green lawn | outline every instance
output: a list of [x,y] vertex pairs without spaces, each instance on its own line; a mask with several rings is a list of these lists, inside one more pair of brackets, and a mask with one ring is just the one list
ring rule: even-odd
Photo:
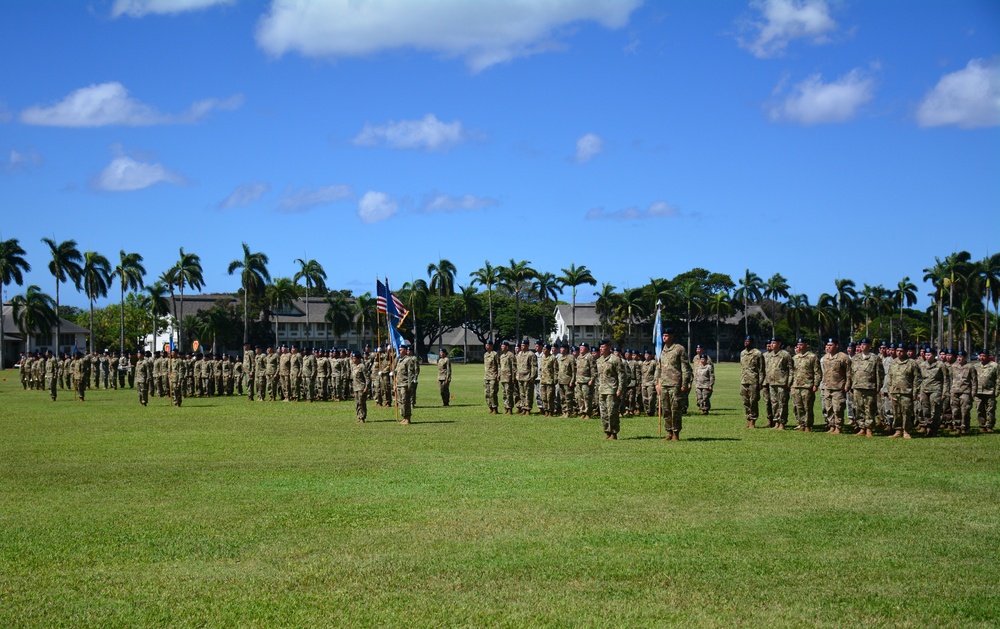
[[1000,435],[904,440],[744,429],[735,365],[720,365],[713,414],[687,416],[681,443],[658,441],[656,419],[623,419],[620,441],[605,441],[597,420],[487,415],[482,399],[481,366],[456,366],[452,406],[440,408],[432,367],[425,367],[413,426],[398,426],[391,410],[370,407],[369,424],[355,424],[353,403],[248,403],[242,398],[192,399],[176,410],[163,398],[142,409],[131,391],[91,391],[82,405],[64,390],[55,404],[42,392],[24,392],[13,375],[0,387],[0,627],[41,626],[652,626],[668,624],[720,626],[998,626],[1000,615]]

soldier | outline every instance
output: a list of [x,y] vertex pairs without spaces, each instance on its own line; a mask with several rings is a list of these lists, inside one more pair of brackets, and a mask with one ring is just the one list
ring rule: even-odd
[[601,341],[600,348],[600,356],[595,362],[595,370],[597,374],[597,385],[601,420],[606,439],[616,440],[620,428],[619,407],[625,386],[624,366],[620,358],[611,352],[611,340],[606,339]]
[[242,387],[247,395],[248,401],[253,402],[255,393],[255,360],[257,351],[254,350],[249,343],[244,343],[244,349],[242,359]]
[[152,378],[152,368],[151,353],[147,351],[145,355],[140,354],[139,360],[135,366],[135,384],[140,404],[145,407],[148,403],[149,382]]
[[829,338],[826,344],[824,357],[820,360],[822,375],[823,404],[828,434],[841,434],[846,403],[846,394],[851,388],[852,369],[850,359],[845,353],[839,351],[839,344],[835,339]]
[[291,356],[286,347],[282,346],[279,351],[278,364],[278,375],[280,383],[281,395],[281,400],[288,402],[291,398]]
[[653,357],[652,353],[649,349],[645,349],[643,353],[643,360],[639,367],[639,377],[641,385],[641,400],[642,408],[647,416],[653,416],[657,414],[658,399],[656,395],[655,384],[655,373],[657,362]]
[[921,377],[919,391],[924,413],[918,431],[929,436],[935,436],[940,426],[942,410],[942,399],[947,388],[947,368],[937,360],[935,354],[931,349],[924,353],[925,358],[923,362],[918,361]]
[[508,415],[513,414],[515,394],[517,387],[515,376],[516,376],[517,367],[514,353],[510,352],[510,345],[508,341],[504,340],[501,344],[501,351],[499,359],[499,377],[504,410],[504,414]]
[[873,436],[872,430],[877,419],[877,397],[885,377],[881,359],[870,352],[870,342],[869,338],[863,338],[858,345],[858,350],[852,360],[852,384],[851,389],[855,394],[855,423],[857,427],[856,436]]
[[788,416],[788,401],[794,368],[792,359],[788,352],[782,349],[780,339],[772,338],[769,345],[770,349],[764,356],[765,366],[765,380],[768,386],[770,410],[768,416],[773,429],[784,430]]
[[268,395],[269,401],[277,401],[280,394],[279,390],[281,387],[281,377],[280,373],[281,365],[281,356],[284,355],[277,352],[273,348],[269,346],[266,351],[265,364],[265,372],[268,383]]
[[267,354],[262,351],[259,346],[256,346],[253,360],[254,364],[253,372],[255,380],[254,387],[258,401],[264,401],[268,388],[267,363]]
[[393,406],[394,386],[392,375],[397,363],[397,354],[391,350],[391,346],[388,343],[383,350],[382,359],[382,387],[384,400],[383,402],[385,406]]
[[297,402],[302,398],[302,368],[303,364],[302,355],[294,345],[291,349],[291,354],[289,368],[290,400]]
[[538,366],[536,355],[528,350],[528,340],[522,340],[520,344],[520,350],[516,356],[516,371],[515,376],[517,381],[519,398],[519,414],[530,415],[534,399],[534,384],[537,378]]
[[224,392],[226,396],[232,396],[234,391],[235,377],[234,361],[231,355],[223,355],[220,366],[222,376],[220,395]]
[[576,361],[576,377],[577,387],[576,398],[581,419],[589,419],[593,416],[594,398],[594,387],[597,375],[595,356],[590,352],[589,343],[583,342],[579,348],[579,355]]
[[210,380],[210,376],[208,364],[211,357],[198,354],[194,363],[193,370],[196,382],[196,393],[197,397],[204,397],[210,394],[211,389]]
[[815,354],[810,351],[804,338],[798,338],[793,359],[792,399],[796,423],[795,430],[810,432],[814,423],[814,417],[815,395],[821,380],[821,374],[819,360]]
[[991,358],[987,350],[983,349],[979,353],[979,363],[976,369],[978,392],[975,396],[977,419],[980,432],[993,433],[995,426],[996,400],[1000,390],[1000,377],[998,377],[998,365]]
[[491,340],[487,340],[485,344],[485,348],[483,360],[484,364],[484,394],[489,410],[489,414],[498,414],[498,395],[500,372],[500,358],[498,353],[493,350],[493,345]]
[[950,391],[953,420],[957,434],[962,435],[968,434],[970,427],[970,413],[973,400],[978,393],[978,380],[977,373],[974,367],[967,363],[965,350],[960,350],[957,354],[956,363],[950,366]]
[[[124,353],[119,359],[117,367],[117,371],[118,387],[124,389],[126,379],[132,374],[131,368],[130,357],[130,353]],[[134,376],[132,376],[132,386],[134,385]]]
[[409,355],[409,347],[405,342],[400,345],[399,352],[400,356],[393,373],[395,381],[396,401],[402,416],[401,424],[407,425],[411,423],[412,405],[411,407],[412,396],[410,389],[417,378],[416,358]]
[[367,415],[367,400],[371,379],[367,365],[363,363],[360,355],[356,351],[351,354],[352,365],[351,376],[353,393],[356,407],[357,423],[365,423]]
[[546,343],[542,347],[542,357],[538,379],[540,384],[541,403],[540,409],[546,417],[552,417],[554,412],[555,404],[555,386],[558,380],[558,367],[556,358],[551,353],[551,348],[550,344]]
[[560,355],[558,361],[558,378],[563,417],[568,418],[577,412],[575,397],[576,379],[576,360],[570,353],[570,347],[565,343],[560,346]]
[[740,353],[741,371],[741,396],[743,401],[747,423],[745,428],[754,428],[759,415],[760,392],[765,386],[765,367],[762,353],[754,347],[754,338],[748,334],[744,341],[744,350]]
[[74,384],[76,388],[76,397],[81,402],[85,401],[85,393],[88,383],[89,374],[88,365],[89,364],[85,357],[81,352],[77,352],[73,373],[74,380]]
[[175,350],[171,350],[171,355],[168,364],[168,370],[171,393],[172,405],[176,407],[181,407],[187,374],[189,369],[187,361]]
[[[887,378],[883,380],[883,385],[880,398],[881,402],[880,407],[880,419],[888,429],[892,427],[892,404],[888,394]],[[883,341],[880,348],[880,355],[883,365],[883,371],[887,376],[889,367],[890,367],[894,359],[894,345],[888,345]]]
[[447,355],[447,351],[442,347],[439,351],[439,356],[437,364],[437,379],[442,403],[444,407],[448,407],[450,402],[450,384],[452,377],[452,368],[450,359]]
[[707,415],[711,408],[711,398],[714,388],[715,381],[714,366],[707,355],[703,353],[700,355],[697,366],[694,370],[694,386],[697,391],[696,396],[696,400],[698,407],[703,415]]
[[[303,386],[304,397],[309,402],[313,402],[316,396],[316,382],[318,367],[318,361],[312,350],[306,348],[305,355],[302,360],[302,370],[301,374]],[[366,395],[368,390],[367,383],[364,390]],[[361,357],[359,353],[358,357],[360,362]],[[362,364],[363,368],[367,367]]]
[[893,404],[893,418],[895,432],[889,438],[896,438],[901,437],[909,439],[913,420],[913,399],[919,389],[920,372],[914,361],[907,357],[907,351],[901,342],[895,349],[896,358],[890,367],[890,371],[887,375],[889,395]]
[[49,392],[52,401],[56,401],[57,397],[57,388],[58,368],[59,362],[49,349],[46,353],[44,368],[45,385]]
[[641,373],[640,362],[638,359],[638,353],[634,350],[629,350],[627,364],[629,378],[627,383],[626,396],[626,406],[629,416],[638,414],[639,410],[638,405],[641,397],[640,393],[641,389]]
[[656,384],[656,390],[659,397],[659,408],[663,418],[663,426],[666,433],[665,441],[678,441],[682,426],[682,398],[685,392],[690,389],[692,381],[692,370],[686,351],[683,346],[674,343],[674,330],[668,327],[663,330],[662,337],[663,344],[654,376]]

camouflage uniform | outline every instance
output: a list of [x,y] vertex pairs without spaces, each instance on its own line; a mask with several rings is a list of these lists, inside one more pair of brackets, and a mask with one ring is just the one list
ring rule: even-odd
[[539,378],[540,383],[541,409],[545,416],[552,416],[555,410],[555,388],[558,378],[558,370],[557,359],[546,349],[542,357],[540,365]]
[[484,396],[487,403],[490,414],[497,414],[498,408],[498,387],[500,364],[498,353],[491,349],[484,352],[483,360],[484,364]]
[[561,353],[558,362],[558,378],[563,417],[569,417],[577,412],[575,397],[576,377],[576,359],[568,353]]
[[412,408],[412,394],[410,390],[414,382],[417,378],[417,359],[410,355],[399,358],[394,372],[397,401],[402,417],[402,423],[410,423]]
[[770,410],[768,417],[773,420],[774,425],[783,427],[787,424],[788,414],[788,399],[792,381],[793,363],[791,356],[783,349],[769,351],[764,354],[765,368],[765,380],[768,386]]
[[640,377],[642,396],[642,403],[645,413],[649,416],[653,416],[657,414],[657,399],[655,387],[655,374],[657,363],[651,354],[647,353],[645,358],[640,365]]
[[820,361],[822,374],[823,408],[827,426],[830,432],[840,432],[843,422],[846,403],[846,391],[852,387],[852,375],[851,360],[844,352],[838,352],[834,354],[825,353]]
[[447,407],[450,403],[450,385],[452,378],[452,367],[450,359],[446,356],[439,356],[437,367],[437,380],[443,406]]
[[606,356],[600,356],[595,362],[595,367],[597,374],[597,386],[602,427],[608,439],[616,439],[620,428],[619,411],[619,406],[625,387],[624,365],[621,359],[613,354]]
[[893,403],[894,428],[897,436],[907,436],[911,428],[914,416],[913,399],[919,388],[920,372],[914,361],[903,356],[896,358],[890,367],[887,377],[889,394]]
[[947,367],[936,359],[932,362],[925,360],[918,362],[921,376],[919,391],[923,409],[921,424],[922,431],[930,435],[934,435],[940,426],[942,413],[942,399],[947,386]]
[[885,376],[881,359],[875,353],[859,351],[851,360],[852,372],[852,389],[855,393],[854,422],[858,426],[859,432],[872,430],[877,420],[877,399],[878,393],[882,387]]
[[517,387],[515,378],[517,367],[514,353],[508,350],[504,352],[502,348],[499,359],[499,375],[501,387],[504,410],[505,414],[513,414],[516,387]]
[[978,387],[978,392],[975,397],[978,426],[981,431],[992,432],[995,426],[996,402],[997,397],[1000,392],[1000,377],[998,377],[998,367],[996,362],[991,361],[986,363],[980,362],[976,368]]
[[693,370],[694,378],[694,386],[696,390],[696,400],[698,407],[703,414],[707,414],[711,408],[711,398],[713,391],[715,382],[714,365],[706,360],[703,364],[700,360],[695,365]]
[[576,380],[577,384],[576,399],[580,416],[588,418],[593,417],[594,391],[593,391],[597,376],[596,367],[596,359],[593,353],[588,350],[585,355],[582,351],[576,359]]
[[970,426],[970,413],[973,400],[978,393],[978,379],[976,369],[969,363],[950,365],[950,373],[951,379],[950,386],[951,406],[954,425],[960,433],[968,432]]
[[654,379],[659,389],[659,399],[660,411],[663,416],[663,425],[668,438],[677,439],[682,428],[682,396],[685,391],[690,388],[692,380],[692,372],[685,348],[676,342],[668,346],[664,345],[661,351],[654,375]]
[[371,383],[371,379],[367,365],[359,360],[359,361],[352,364],[351,375],[353,393],[355,401],[357,421],[363,423],[366,421],[367,413],[367,404],[368,390]]
[[793,355],[792,399],[797,429],[813,428],[814,420],[815,392],[817,391],[821,381],[820,363],[816,355],[811,350]]
[[742,351],[740,355],[741,369],[741,396],[743,401],[748,427],[754,425],[758,418],[759,412],[760,391],[764,385],[765,367],[762,353],[757,349],[752,347]]
[[538,374],[538,369],[537,360],[535,354],[525,349],[519,352],[515,357],[516,365],[516,372],[515,376],[517,381],[519,396],[519,412],[526,415],[531,413],[534,397],[534,384]]

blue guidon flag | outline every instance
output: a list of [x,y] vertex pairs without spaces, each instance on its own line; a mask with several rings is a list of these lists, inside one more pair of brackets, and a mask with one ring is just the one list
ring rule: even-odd
[[659,305],[657,307],[655,320],[653,328],[653,341],[655,346],[656,356],[656,360],[659,360],[659,357],[662,350],[662,334],[661,311]]

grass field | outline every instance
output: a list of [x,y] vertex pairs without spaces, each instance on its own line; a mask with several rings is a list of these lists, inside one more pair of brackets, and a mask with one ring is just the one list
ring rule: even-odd
[[191,399],[177,410],[162,398],[140,408],[132,391],[91,391],[82,405],[64,390],[55,404],[42,392],[24,392],[13,376],[0,387],[0,627],[117,626],[722,626],[998,626],[1000,620],[1000,435],[903,440],[745,429],[737,392],[737,366],[719,365],[713,414],[687,416],[681,443],[658,441],[656,419],[623,419],[620,441],[605,441],[597,420],[489,416],[482,401],[481,366],[456,366],[452,406],[441,409],[431,367],[425,367],[413,426],[398,426],[390,410],[370,407],[369,424],[355,424],[352,403],[248,403],[242,398]]

